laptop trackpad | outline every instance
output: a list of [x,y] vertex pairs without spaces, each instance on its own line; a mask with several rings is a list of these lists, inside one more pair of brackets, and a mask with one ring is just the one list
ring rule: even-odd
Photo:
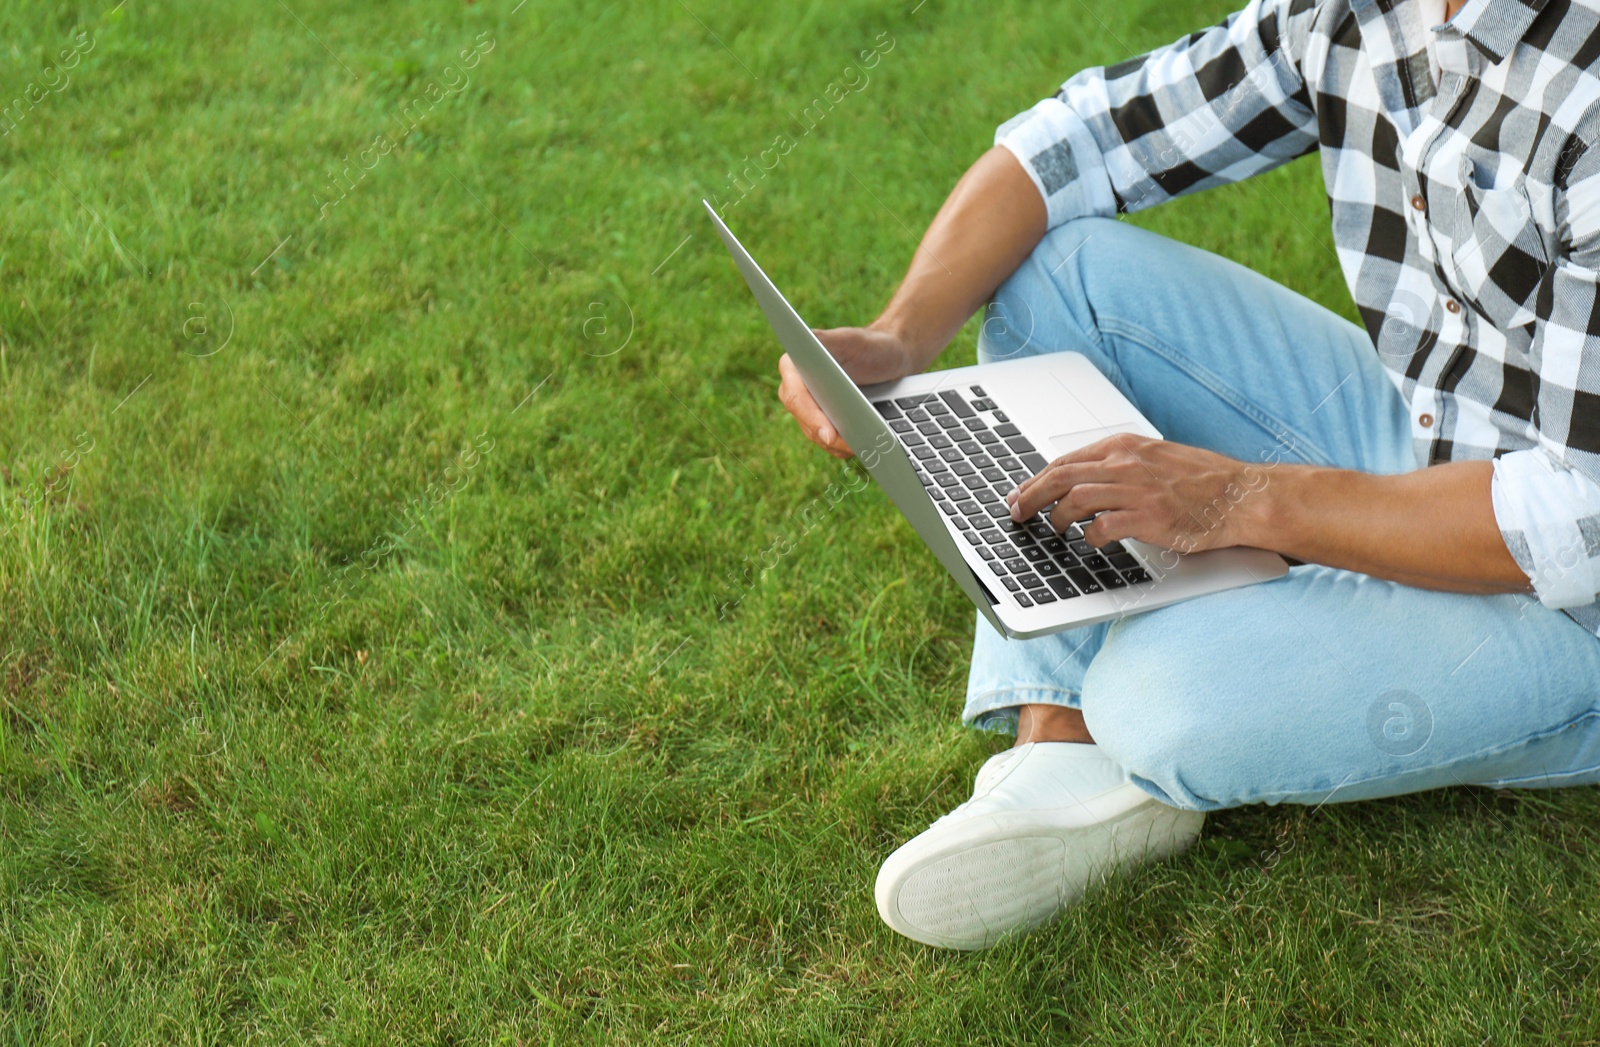
[[1144,428],[1137,422],[1118,423],[1082,431],[1056,435],[1048,439],[1055,455],[1063,455],[1108,437],[1120,434],[1144,435]]

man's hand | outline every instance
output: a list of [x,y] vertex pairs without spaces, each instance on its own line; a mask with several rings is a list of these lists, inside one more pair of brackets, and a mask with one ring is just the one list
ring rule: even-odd
[[1246,532],[1252,515],[1249,501],[1268,484],[1264,469],[1207,450],[1126,433],[1106,438],[1056,459],[1009,496],[1013,520],[1025,521],[1056,502],[1050,518],[1057,530],[1092,515],[1096,518],[1083,529],[1087,540],[1096,547],[1128,537],[1182,553],[1252,543]]
[[[839,328],[814,332],[848,375],[860,385],[895,380],[911,372],[910,356],[899,337],[887,332],[870,328]],[[781,380],[779,398],[786,410],[794,417],[807,438],[836,457],[843,459],[851,457],[852,451],[833,427],[811,395],[793,361],[786,353],[779,361]]]

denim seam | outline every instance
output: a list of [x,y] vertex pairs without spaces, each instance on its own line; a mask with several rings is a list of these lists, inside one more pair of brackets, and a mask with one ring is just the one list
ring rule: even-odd
[[[989,703],[1000,697],[1028,694],[1037,695],[1061,695],[1081,699],[1081,693],[1075,690],[1048,686],[1011,686],[1013,687],[993,688],[967,697],[964,710],[969,709],[976,703]],[[1031,703],[1024,700],[1017,700],[989,706],[981,711],[990,712],[998,709],[1013,708],[1025,704],[1056,704],[1054,703]]]
[[1311,438],[1280,419],[1268,414],[1241,396],[1217,376],[1182,353],[1164,343],[1157,336],[1145,329],[1129,322],[1108,318],[1100,322],[1100,331],[1132,342],[1159,356],[1231,406],[1247,419],[1259,426],[1273,439],[1281,439],[1282,433],[1291,433],[1302,443],[1294,449],[1302,458],[1324,466],[1334,465],[1332,459],[1322,453]]

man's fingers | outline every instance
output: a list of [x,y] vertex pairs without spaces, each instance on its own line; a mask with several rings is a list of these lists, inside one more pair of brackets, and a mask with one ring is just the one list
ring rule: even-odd
[[1130,538],[1136,538],[1139,514],[1133,511],[1118,511],[1100,512],[1091,523],[1085,525],[1083,529],[1086,541],[1098,548],[1110,542]]
[[779,395],[784,407],[795,419],[808,439],[822,447],[835,457],[850,458],[852,452],[832,426],[809,392],[792,360],[786,354],[780,358],[779,365],[782,382]]
[[1133,492],[1121,485],[1100,483],[1085,483],[1076,485],[1058,500],[1055,509],[1050,512],[1050,522],[1057,531],[1062,531],[1073,522],[1101,512],[1126,509],[1131,503]]
[[1029,519],[1050,503],[1060,501],[1079,485],[1089,483],[1103,483],[1111,479],[1100,461],[1064,464],[1053,464],[1036,476],[1026,481],[1007,498],[1012,508],[1012,518],[1019,521]]

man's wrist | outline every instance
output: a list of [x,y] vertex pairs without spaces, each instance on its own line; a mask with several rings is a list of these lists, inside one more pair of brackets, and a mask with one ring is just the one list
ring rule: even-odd
[[901,364],[904,374],[917,373],[924,369],[938,353],[940,347],[930,348],[926,337],[909,318],[900,318],[887,311],[868,325],[868,329],[883,334],[891,340],[902,357]]
[[1266,482],[1246,486],[1250,494],[1240,502],[1239,525],[1235,535],[1236,544],[1289,554],[1298,543],[1305,500],[1303,495],[1305,484],[1314,480],[1315,467],[1281,464],[1263,473]]

